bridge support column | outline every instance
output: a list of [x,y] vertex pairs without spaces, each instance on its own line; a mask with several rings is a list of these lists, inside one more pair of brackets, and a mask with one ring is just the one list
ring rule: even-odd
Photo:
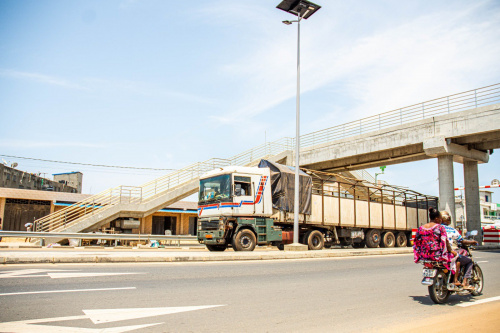
[[440,155],[436,158],[438,158],[439,187],[439,211],[445,210],[450,214],[452,222],[451,226],[455,226],[456,219],[454,187],[453,155]]
[[[467,231],[477,230],[481,236],[481,212],[479,195],[479,191],[478,170],[477,161],[464,161],[464,173],[465,195],[466,214],[467,226]],[[479,237],[476,237],[478,241],[480,241]]]

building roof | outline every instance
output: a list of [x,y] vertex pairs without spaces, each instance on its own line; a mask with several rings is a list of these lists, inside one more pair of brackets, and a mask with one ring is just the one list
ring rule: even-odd
[[56,175],[61,175],[70,174],[74,174],[78,173],[82,174],[82,173],[78,171],[75,171],[71,172],[59,173],[53,174],[53,176]]
[[83,200],[91,196],[90,194],[71,193],[65,192],[44,191],[23,189],[5,188],[0,187],[0,198],[22,199],[33,200],[57,201],[76,202]]
[[197,202],[185,201],[181,201],[174,203],[167,207],[164,208],[168,208],[173,209],[194,210],[197,210],[198,208],[198,204]]
[[[85,199],[93,195],[87,194],[73,193],[61,192],[45,191],[21,189],[6,188],[0,187],[0,198],[20,199],[33,200],[52,201],[67,202],[74,203]],[[197,202],[183,201],[179,201],[165,208],[173,209],[188,210],[197,210]]]

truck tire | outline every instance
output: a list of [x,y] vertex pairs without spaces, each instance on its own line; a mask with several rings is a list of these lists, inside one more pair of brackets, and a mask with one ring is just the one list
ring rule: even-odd
[[324,239],[323,235],[320,231],[316,230],[311,230],[306,233],[305,238],[305,242],[308,247],[309,250],[319,250],[323,249],[324,245]]
[[366,234],[365,239],[367,247],[371,248],[375,248],[379,246],[381,239],[380,231],[377,229],[370,229]]
[[252,251],[255,249],[256,243],[256,237],[254,233],[250,230],[248,229],[244,229],[242,230],[241,230],[233,237],[232,242],[232,246],[234,251]]
[[211,245],[207,244],[206,246],[209,251],[212,252],[221,252],[226,250],[227,246],[226,244],[222,245]]
[[396,240],[395,236],[394,236],[393,232],[389,231],[387,231],[382,235],[381,242],[380,246],[383,247],[387,248],[391,248],[395,246]]
[[406,247],[407,245],[407,237],[405,233],[403,232],[398,232],[396,236],[396,246],[399,247]]

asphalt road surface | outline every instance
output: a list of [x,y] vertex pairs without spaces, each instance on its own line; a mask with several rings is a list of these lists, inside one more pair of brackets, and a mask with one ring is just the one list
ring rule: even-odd
[[[13,265],[0,267],[0,332],[264,332],[334,332],[406,331],[422,322],[444,322],[439,318],[466,318],[467,313],[481,316],[486,311],[497,313],[500,309],[500,250],[475,252],[476,260],[483,269],[485,284],[483,295],[477,297],[452,295],[447,305],[434,305],[428,296],[427,288],[420,284],[422,266],[414,264],[412,255],[398,255],[318,259],[206,263],[106,264]],[[489,328],[499,331],[495,325]]]

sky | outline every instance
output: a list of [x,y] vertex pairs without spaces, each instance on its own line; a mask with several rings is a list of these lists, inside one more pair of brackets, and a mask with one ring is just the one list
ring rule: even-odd
[[[18,163],[18,169],[50,176],[55,173],[79,171],[83,173],[83,192],[93,194],[120,185],[139,185],[176,169],[215,157],[227,158],[264,143],[295,135],[296,57],[296,25],[282,25],[283,20],[294,19],[291,15],[275,8],[279,1],[260,0],[248,1],[214,0],[171,1],[157,0],[58,0],[0,0],[0,154],[17,157],[3,157],[8,164]],[[317,0],[322,9],[301,24],[301,134],[308,133],[417,103],[493,84],[500,83],[500,1],[465,1],[457,0],[417,1],[364,0],[350,1]],[[380,179],[430,195],[439,194],[437,159],[388,166]],[[479,165],[480,185],[489,185],[492,179],[500,179],[500,153],[500,149],[490,156],[490,163]],[[34,159],[101,165],[162,169],[158,170],[122,169],[39,161]],[[463,185],[463,166],[455,163],[455,186]],[[495,190],[493,200],[500,203],[500,190]]]

